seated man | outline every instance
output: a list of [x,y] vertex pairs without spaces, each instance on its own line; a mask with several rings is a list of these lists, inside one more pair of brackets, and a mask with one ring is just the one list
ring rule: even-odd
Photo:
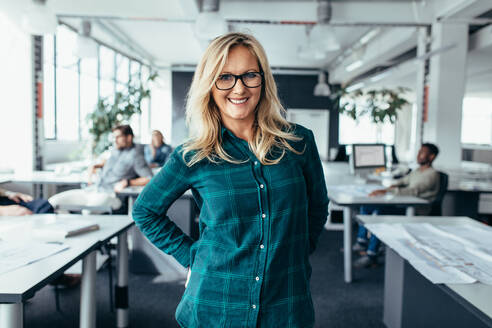
[[92,176],[98,168],[102,168],[99,181],[96,184],[99,189],[120,191],[129,186],[143,186],[147,184],[152,177],[152,173],[145,161],[142,146],[133,143],[134,133],[129,125],[121,125],[113,128],[114,148],[110,155],[109,159],[99,164],[94,165],[90,171],[89,183],[91,183]]
[[[419,167],[406,176],[397,181],[397,183],[385,189],[376,190],[370,193],[369,196],[381,196],[387,193],[393,193],[397,195],[410,195],[425,199],[431,202],[436,199],[440,187],[439,174],[432,166],[432,163],[440,151],[436,145],[429,143],[423,143],[419,151],[417,157],[417,161]],[[361,225],[358,232],[357,239],[357,243],[353,246],[353,250],[362,252],[366,250],[366,255],[358,259],[353,265],[357,268],[369,266],[377,263],[377,253],[380,243],[378,239],[372,234],[368,244],[367,229]],[[403,210],[398,208],[392,207],[362,206],[360,212],[362,214],[377,214],[382,215],[403,214]],[[416,209],[417,214],[424,215],[429,214],[430,210],[430,206],[423,206]]]
[[35,213],[53,213],[53,208],[49,202],[43,199],[38,199],[34,200],[31,196],[25,194],[13,192],[1,189],[0,190],[0,216],[16,216],[29,215]]
[[169,156],[173,150],[171,146],[165,143],[162,133],[158,130],[154,130],[152,133],[152,140],[150,145],[145,145],[145,159],[151,168],[158,167],[162,167],[165,163]]
[[[129,186],[143,186],[149,182],[152,177],[152,172],[145,161],[142,145],[138,145],[133,142],[133,131],[129,125],[121,125],[113,128],[114,147],[108,159],[99,164],[94,165],[90,168],[89,181],[89,187],[81,190],[70,190],[53,196],[49,199],[54,205],[63,204],[95,206],[101,206],[110,202],[113,209],[121,208],[119,212],[123,213],[127,209],[120,206],[127,204],[113,197],[113,192],[118,192]],[[92,180],[93,173],[96,173],[97,169],[102,169],[97,182],[93,185]],[[116,199],[116,203],[112,201]]]

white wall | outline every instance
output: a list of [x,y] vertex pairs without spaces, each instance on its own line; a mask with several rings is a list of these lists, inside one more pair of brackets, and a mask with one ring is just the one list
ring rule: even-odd
[[23,32],[4,12],[0,11],[0,43],[2,47],[0,54],[0,98],[2,102],[0,109],[0,168],[8,168],[23,171],[32,170],[34,161],[33,150],[33,115],[31,41],[31,37]]

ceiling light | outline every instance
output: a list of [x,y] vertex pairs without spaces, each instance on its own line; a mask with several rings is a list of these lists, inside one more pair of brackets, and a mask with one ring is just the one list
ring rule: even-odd
[[327,0],[319,1],[317,11],[317,24],[313,28],[310,34],[310,41],[313,46],[318,47],[323,51],[329,52],[332,51],[336,51],[340,49],[340,45],[337,40],[333,28],[329,24],[331,17],[331,2]]
[[389,71],[384,71],[384,72],[377,74],[370,78],[371,83],[372,82],[376,82],[381,80],[390,75],[391,75],[391,72]]
[[324,60],[328,57],[327,56],[326,52],[322,51],[318,48],[314,47],[309,43],[302,45],[298,48],[298,50],[297,54],[300,59],[307,60]]
[[369,42],[376,36],[381,32],[380,28],[374,28],[376,29],[372,29],[360,38],[359,42],[363,45],[367,44]]
[[195,22],[195,33],[196,37],[200,40],[204,40],[209,41],[219,36],[228,32],[228,28],[227,23],[223,17],[219,13],[219,0],[204,0],[202,4],[202,11],[199,13]]
[[318,84],[315,86],[314,91],[314,96],[330,96],[331,93],[329,85],[326,82],[326,77],[324,72],[320,72],[318,76]]
[[96,42],[91,38],[91,21],[83,20],[82,25],[81,32],[77,36],[76,45],[74,51],[73,50],[74,55],[80,58],[97,58],[98,54],[98,46]]
[[58,22],[55,14],[50,7],[46,4],[46,0],[32,0],[28,5],[25,12],[23,13],[22,18],[21,24],[23,29],[27,32],[34,35],[52,34],[56,33]]
[[313,46],[318,48],[323,51],[329,52],[336,51],[340,50],[340,45],[337,40],[334,34],[334,31],[332,27],[326,24],[316,24],[311,32],[310,37],[310,41]]
[[314,27],[310,25],[306,25],[305,34],[306,32],[306,42],[300,46],[298,48],[297,54],[298,58],[305,60],[323,60],[327,59],[327,53],[319,48],[320,47],[313,46],[313,45],[310,41],[310,35],[311,31]]
[[361,67],[363,65],[363,61],[362,60],[358,60],[346,66],[346,71],[349,72],[356,70],[356,69]]

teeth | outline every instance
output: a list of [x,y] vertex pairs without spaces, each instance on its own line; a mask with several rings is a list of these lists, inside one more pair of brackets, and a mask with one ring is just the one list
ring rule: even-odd
[[241,104],[247,101],[247,98],[243,98],[245,99],[237,100],[233,99],[229,99],[232,103],[237,104]]

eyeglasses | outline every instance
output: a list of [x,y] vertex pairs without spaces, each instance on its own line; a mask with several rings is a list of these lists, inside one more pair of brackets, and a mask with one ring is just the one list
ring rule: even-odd
[[220,75],[215,83],[216,88],[220,90],[229,90],[233,88],[236,84],[238,79],[240,79],[245,87],[252,88],[257,88],[262,84],[263,80],[263,72],[247,72],[240,75],[228,74],[224,74]]

